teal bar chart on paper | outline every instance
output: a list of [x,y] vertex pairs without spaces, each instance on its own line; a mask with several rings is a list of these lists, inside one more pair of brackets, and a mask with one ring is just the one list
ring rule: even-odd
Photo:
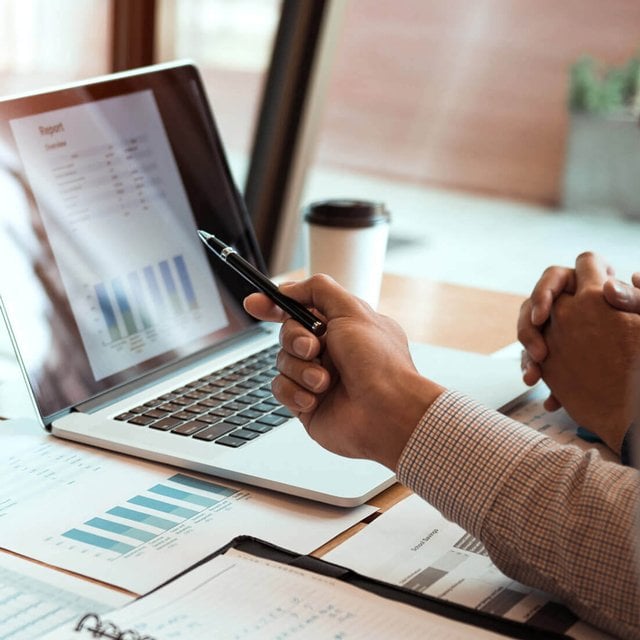
[[11,421],[0,424],[4,445],[0,450],[0,547],[30,558],[140,594],[145,593],[184,571],[239,535],[255,536],[301,553],[309,553],[374,511],[370,506],[345,509],[291,499],[268,492],[230,485],[224,481],[125,456],[121,456],[62,440],[47,434],[35,425]]
[[132,552],[146,544],[152,543],[166,532],[184,525],[190,520],[215,507],[239,491],[218,484],[181,474],[175,474],[162,483],[151,486],[145,493],[131,497],[125,504],[115,506],[104,513],[87,520],[80,525],[64,532],[63,537],[85,545],[116,554],[126,554]]

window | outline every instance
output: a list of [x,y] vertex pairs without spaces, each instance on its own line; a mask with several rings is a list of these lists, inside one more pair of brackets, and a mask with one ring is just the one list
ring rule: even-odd
[[0,94],[4,95],[102,74],[109,72],[110,60],[110,15],[111,3],[107,0],[95,0],[91,2],[79,2],[75,0],[4,0],[0,6]]
[[240,186],[244,184],[253,137],[254,124],[261,97],[264,78],[270,59],[274,36],[278,25],[280,0],[161,0],[159,7],[159,19],[157,57],[159,62],[185,58],[194,60],[201,72],[211,105],[227,151],[236,182]]

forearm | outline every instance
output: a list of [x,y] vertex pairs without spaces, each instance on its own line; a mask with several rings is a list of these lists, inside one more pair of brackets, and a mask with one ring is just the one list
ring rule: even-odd
[[562,446],[522,425],[456,394],[445,394],[432,405],[403,452],[398,469],[399,479],[483,542],[496,565],[509,576],[561,598],[582,618],[625,637],[640,637],[640,599],[634,537],[634,512],[638,497],[639,483],[637,473],[620,465],[603,462],[597,454]]

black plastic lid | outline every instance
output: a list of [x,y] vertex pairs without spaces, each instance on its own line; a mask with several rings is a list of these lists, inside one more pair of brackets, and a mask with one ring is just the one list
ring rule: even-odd
[[346,228],[361,228],[370,227],[390,221],[390,214],[383,203],[359,200],[335,199],[323,201],[313,202],[304,209],[304,219],[307,223],[323,226]]

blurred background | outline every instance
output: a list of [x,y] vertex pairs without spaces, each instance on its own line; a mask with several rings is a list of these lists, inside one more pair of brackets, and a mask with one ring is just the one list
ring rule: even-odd
[[29,0],[0,0],[0,96],[156,62],[189,57],[199,65],[238,186],[243,190],[272,274],[303,266],[305,257],[300,210],[311,201],[332,197],[370,198],[385,201],[393,216],[386,266],[388,271],[518,293],[528,293],[545,265],[571,264],[579,251],[594,250],[605,254],[623,278],[640,269],[640,145],[637,55],[640,51],[640,3],[633,0],[329,0]]

